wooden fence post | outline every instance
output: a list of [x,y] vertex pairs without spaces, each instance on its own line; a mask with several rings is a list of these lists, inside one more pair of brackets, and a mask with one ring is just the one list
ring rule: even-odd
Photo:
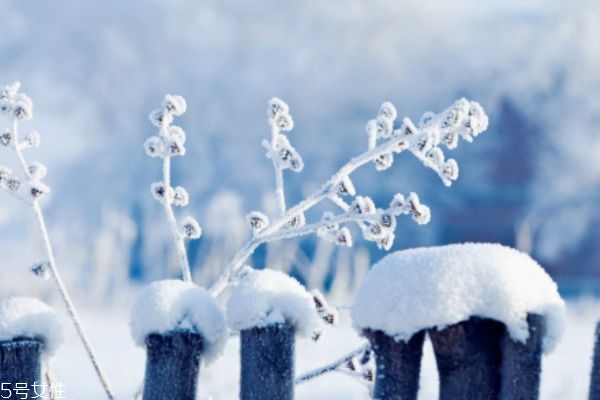
[[593,361],[589,391],[588,400],[600,400],[600,322],[598,322],[596,326],[595,333],[595,340],[593,357]]
[[531,400],[537,400],[539,395],[543,338],[546,332],[546,325],[544,316],[534,314],[528,314],[527,319],[529,330],[529,336],[526,343],[516,342],[506,333],[502,340],[502,363],[501,372],[502,380],[500,394],[500,399]]
[[200,361],[203,349],[203,343],[201,335],[192,331],[178,330],[162,334],[149,334],[146,340],[147,348],[147,357],[143,396],[143,400],[169,400],[173,399],[184,400],[195,400],[197,395],[197,385],[200,367]]
[[285,324],[241,330],[241,377],[240,400],[292,400],[294,396],[294,350],[295,328],[289,324]]
[[367,329],[362,332],[368,339],[375,354],[376,364],[375,385],[373,391],[373,398],[380,400],[416,400],[418,394],[420,370],[423,344],[425,336],[425,330],[416,333],[407,342],[393,338],[380,330],[371,330]]
[[[41,356],[44,348],[43,344],[39,340],[28,338],[16,338],[12,340],[0,342],[0,382],[2,385],[0,392],[1,397],[7,399],[21,399],[26,395],[33,392],[35,384],[41,385]],[[26,388],[22,391],[16,391],[19,387]],[[43,393],[40,388],[37,393]]]
[[501,378],[500,373],[502,358],[500,342],[506,330],[505,325],[495,320],[473,317],[468,320],[456,324],[442,330],[432,329],[429,332],[435,355],[440,382],[440,400],[463,400],[496,399],[499,392]]

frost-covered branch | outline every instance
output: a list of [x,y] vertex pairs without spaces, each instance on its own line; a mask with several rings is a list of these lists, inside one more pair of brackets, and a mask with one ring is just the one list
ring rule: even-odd
[[271,142],[263,140],[262,144],[267,149],[267,157],[271,159],[275,173],[277,206],[280,215],[284,215],[286,208],[283,175],[284,169],[289,169],[295,172],[300,172],[303,168],[303,160],[291,144],[283,132],[290,131],[293,129],[293,120],[289,112],[288,104],[277,98],[270,99],[268,110],[268,123],[271,129]]
[[37,147],[40,143],[40,135],[36,132],[29,133],[24,138],[20,138],[19,127],[22,122],[32,118],[32,101],[26,94],[19,93],[20,83],[15,82],[0,93],[0,112],[10,118],[10,128],[0,136],[0,144],[14,150],[17,159],[22,171],[23,179],[6,167],[0,165],[0,187],[14,194],[31,206],[35,215],[37,224],[42,236],[47,262],[40,263],[33,267],[32,271],[37,275],[44,276],[50,275],[53,279],[64,302],[69,316],[73,323],[109,399],[114,398],[109,384],[103,372],[73,303],[57,268],[55,259],[40,201],[51,189],[42,182],[47,171],[45,166],[38,162],[27,162],[22,150],[32,147]]
[[178,260],[184,281],[192,281],[188,257],[185,245],[185,239],[198,239],[201,234],[201,229],[197,221],[192,216],[185,217],[179,225],[173,210],[173,206],[185,207],[189,201],[188,193],[182,186],[172,187],[171,182],[171,157],[185,155],[185,145],[186,135],[182,128],[172,125],[173,117],[182,115],[188,109],[184,97],[173,95],[166,95],[163,101],[161,109],[154,110],[149,116],[150,120],[159,130],[158,135],[148,138],[144,144],[147,155],[151,157],[159,157],[163,159],[162,181],[151,183],[151,190],[153,197],[162,204],[174,242]]
[[369,344],[365,344],[357,349],[331,363],[324,366],[305,373],[295,378],[295,384],[301,384],[330,372],[343,372],[359,379],[360,382],[370,386],[373,380],[373,372],[371,363],[372,357],[372,351]]
[[[458,177],[458,163],[453,159],[446,159],[441,145],[450,150],[456,147],[460,138],[470,142],[487,128],[488,122],[486,114],[478,103],[462,98],[440,114],[426,112],[416,126],[408,117],[403,119],[399,127],[394,129],[397,113],[395,107],[389,102],[383,103],[376,118],[369,121],[366,126],[368,137],[367,150],[346,163],[319,189],[291,208],[285,209],[281,164],[293,169],[293,159],[296,163],[299,171],[303,166],[298,154],[280,132],[293,126],[288,107],[283,101],[274,98],[269,104],[270,126],[278,125],[274,122],[278,115],[287,117],[277,135],[273,134],[272,143],[264,142],[276,170],[276,183],[280,215],[271,221],[265,214],[253,210],[247,218],[254,235],[238,252],[211,289],[212,294],[217,295],[235,280],[236,274],[257,247],[270,241],[289,238],[310,233],[316,233],[341,245],[351,245],[351,237],[348,229],[339,225],[349,222],[358,222],[365,239],[373,241],[381,248],[389,249],[393,243],[397,215],[410,213],[419,224],[426,224],[430,217],[429,208],[420,203],[418,196],[412,192],[406,199],[398,193],[387,210],[377,209],[369,197],[358,195],[350,177],[355,170],[372,161],[379,172],[388,168],[393,164],[394,155],[408,150],[426,166],[436,172],[446,186],[450,186]],[[326,199],[341,207],[344,213],[337,216],[324,215],[322,221],[306,225],[305,212]],[[272,144],[278,141],[283,143],[279,148],[287,150],[277,152]],[[350,197],[351,201],[347,202],[341,197]],[[333,223],[325,223],[326,219],[333,219]],[[324,230],[329,224],[333,228]]]

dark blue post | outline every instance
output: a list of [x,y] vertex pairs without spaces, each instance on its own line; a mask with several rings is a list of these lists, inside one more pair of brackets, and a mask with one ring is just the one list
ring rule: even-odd
[[425,331],[421,331],[412,336],[407,342],[396,339],[379,330],[366,330],[362,333],[367,337],[375,354],[376,364],[375,385],[373,391],[373,397],[378,400],[416,400],[418,394],[420,370],[423,344],[425,336]]
[[500,399],[523,400],[537,400],[539,396],[543,339],[546,332],[546,326],[544,317],[536,314],[528,314],[527,318],[529,329],[529,335],[526,343],[514,342],[506,332],[502,340],[502,356],[503,356],[501,373],[502,377],[502,381],[500,393]]
[[240,400],[292,400],[294,396],[294,350],[295,328],[286,324],[245,330],[241,331],[241,377]]
[[433,329],[429,331],[430,338],[433,345],[440,382],[440,400],[473,400],[496,399],[499,392],[501,380],[500,369],[502,361],[502,355],[500,343],[506,332],[505,325],[495,320],[473,317],[468,320],[451,326],[442,330]]
[[200,367],[200,361],[203,349],[202,338],[198,333],[183,330],[170,332],[165,334],[151,334],[146,338],[147,350],[147,357],[143,396],[143,400],[196,400],[197,392],[197,385]]
[[594,348],[593,361],[590,385],[588,399],[591,400],[600,400],[600,322],[598,322],[596,326],[595,333],[595,341]]
[[[29,338],[16,338],[12,340],[0,342],[0,382],[2,385],[0,392],[1,398],[18,400],[33,392],[35,384],[41,385],[41,357],[43,350],[43,345],[40,341]],[[36,391],[40,394],[43,392],[41,387]],[[24,390],[16,390],[20,388]]]

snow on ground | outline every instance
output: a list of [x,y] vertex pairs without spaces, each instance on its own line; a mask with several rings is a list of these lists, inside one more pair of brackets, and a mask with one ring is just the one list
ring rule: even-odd
[[[552,354],[544,357],[541,400],[583,399],[587,397],[595,323],[600,317],[600,300],[584,299],[567,303],[564,335]],[[128,324],[131,301],[118,301],[118,306],[96,308],[86,307],[81,310],[82,318],[98,351],[100,359],[115,390],[118,399],[130,399],[143,377],[145,358],[143,350],[135,346],[130,334]],[[52,361],[53,368],[58,380],[65,385],[67,399],[104,400],[102,390],[68,320],[64,319],[65,341]],[[359,346],[362,342],[353,329],[347,313],[342,313],[339,327],[327,330],[324,336],[318,343],[302,339],[297,342],[297,374],[333,361]],[[203,396],[211,395],[214,400],[237,399],[239,364],[239,341],[234,338],[229,341],[221,357],[208,367],[202,367],[200,388]],[[368,398],[368,393],[361,384],[343,374],[331,373],[297,387],[297,399],[315,399],[348,400]],[[427,342],[424,356],[420,400],[437,399],[437,379],[434,361],[430,346]]]

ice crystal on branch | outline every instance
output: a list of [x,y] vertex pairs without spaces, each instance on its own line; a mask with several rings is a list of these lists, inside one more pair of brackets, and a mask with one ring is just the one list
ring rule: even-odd
[[162,101],[162,108],[151,111],[149,118],[153,125],[159,128],[157,135],[152,136],[146,140],[143,146],[147,155],[153,158],[161,158],[163,165],[163,175],[161,181],[152,183],[150,187],[152,196],[163,205],[177,254],[179,263],[184,280],[191,281],[191,274],[187,252],[184,242],[185,239],[196,239],[200,237],[202,231],[197,221],[191,217],[185,218],[179,226],[173,210],[173,206],[183,207],[189,204],[189,194],[183,186],[171,187],[171,158],[175,156],[181,156],[185,155],[186,134],[181,127],[172,125],[173,117],[182,115],[187,109],[186,100],[181,96],[167,94]]

